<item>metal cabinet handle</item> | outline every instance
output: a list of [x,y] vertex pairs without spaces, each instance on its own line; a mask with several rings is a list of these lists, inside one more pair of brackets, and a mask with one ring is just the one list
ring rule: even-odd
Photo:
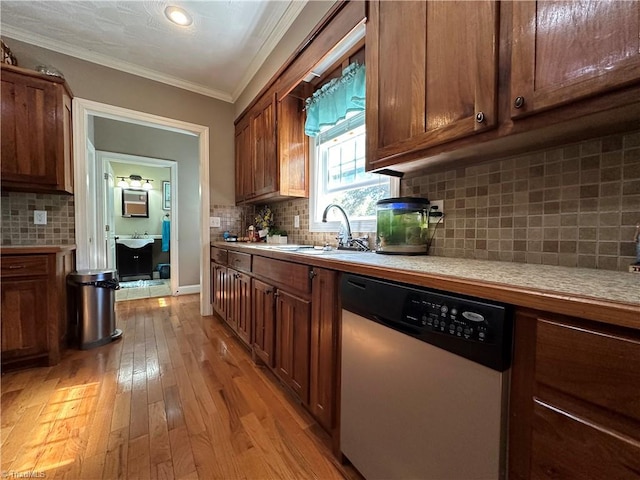
[[483,112],[478,112],[475,117],[477,123],[483,123],[485,119],[485,116]]
[[523,107],[525,103],[525,100],[523,96],[517,96],[514,101],[514,107],[517,109],[519,109]]
[[317,275],[316,272],[313,270],[312,269],[309,273],[309,277],[312,281]]
[[25,265],[11,265],[10,264],[9,269],[13,270],[26,268],[25,267]]

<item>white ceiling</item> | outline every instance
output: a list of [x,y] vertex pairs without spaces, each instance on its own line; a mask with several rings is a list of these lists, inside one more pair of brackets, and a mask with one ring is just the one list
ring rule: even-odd
[[[158,0],[116,1],[3,1],[1,5],[1,36],[12,38],[96,63],[128,72],[229,102],[234,102],[306,4],[307,0],[220,0],[216,1],[190,0],[168,1]],[[168,22],[163,12],[167,5],[181,6],[190,13],[194,21],[190,27],[180,27]]]

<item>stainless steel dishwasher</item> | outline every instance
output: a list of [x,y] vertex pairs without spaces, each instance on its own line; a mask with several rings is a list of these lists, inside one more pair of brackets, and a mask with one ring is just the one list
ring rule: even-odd
[[344,273],[341,283],[342,304],[341,411],[340,450],[367,480],[383,479],[460,480],[505,478],[507,392],[512,344],[512,319],[506,306],[480,300]]

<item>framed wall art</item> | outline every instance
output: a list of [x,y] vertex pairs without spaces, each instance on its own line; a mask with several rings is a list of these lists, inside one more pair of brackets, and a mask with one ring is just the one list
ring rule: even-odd
[[170,182],[168,181],[163,181],[162,184],[162,193],[163,197],[162,206],[163,210],[170,210],[171,208],[171,193]]

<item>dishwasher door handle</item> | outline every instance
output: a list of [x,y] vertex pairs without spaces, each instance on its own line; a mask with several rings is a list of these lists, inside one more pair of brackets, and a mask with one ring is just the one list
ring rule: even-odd
[[419,335],[420,331],[412,326],[399,322],[384,318],[377,315],[372,315],[373,319],[377,322],[388,327],[393,329],[404,333],[410,335]]

